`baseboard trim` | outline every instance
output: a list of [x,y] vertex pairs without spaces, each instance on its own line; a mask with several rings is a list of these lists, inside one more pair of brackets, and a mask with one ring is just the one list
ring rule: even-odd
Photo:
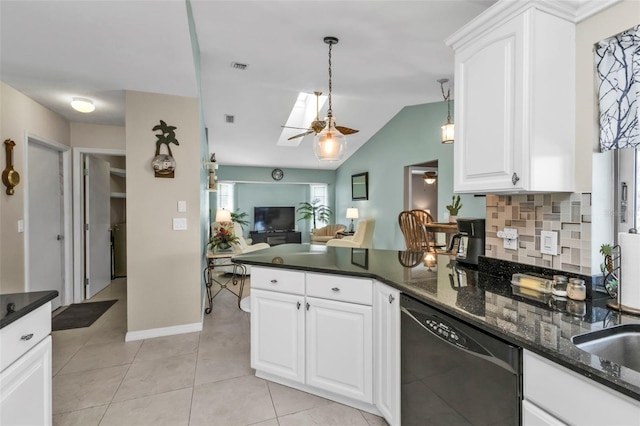
[[202,322],[198,323],[194,323],[175,326],[151,329],[136,331],[130,331],[125,334],[125,341],[127,342],[160,337],[196,332],[202,331]]

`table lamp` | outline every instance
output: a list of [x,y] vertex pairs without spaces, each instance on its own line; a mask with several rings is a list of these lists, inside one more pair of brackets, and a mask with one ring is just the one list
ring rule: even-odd
[[217,209],[215,221],[219,223],[231,222],[231,212],[227,210],[223,209]]
[[349,231],[350,233],[354,231],[354,224],[353,219],[358,219],[359,215],[358,214],[358,210],[359,209],[351,207],[353,208],[347,208],[347,210],[346,215],[347,219],[351,219],[351,222],[349,227]]

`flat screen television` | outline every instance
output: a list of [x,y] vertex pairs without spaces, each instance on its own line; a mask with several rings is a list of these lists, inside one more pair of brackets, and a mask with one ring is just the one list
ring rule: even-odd
[[254,207],[254,230],[258,232],[264,232],[291,231],[295,230],[295,207]]

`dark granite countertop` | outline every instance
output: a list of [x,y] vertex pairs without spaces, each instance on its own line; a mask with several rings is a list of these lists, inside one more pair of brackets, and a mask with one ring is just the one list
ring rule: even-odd
[[0,307],[1,311],[0,324],[1,329],[38,308],[51,300],[55,299],[58,295],[58,291],[39,291],[32,292],[5,294],[0,294]]
[[427,267],[421,253],[388,250],[360,249],[293,244],[287,244],[236,256],[232,260],[237,263],[304,271],[374,278],[426,303],[509,342],[541,355],[555,362],[640,401],[640,372],[609,362],[576,347],[571,341],[572,336],[624,323],[640,323],[640,317],[622,315],[605,307],[608,299],[600,297],[583,302],[560,300],[534,292],[527,294],[510,285],[510,277],[494,276],[491,270],[473,268],[457,263],[453,257],[439,253]]

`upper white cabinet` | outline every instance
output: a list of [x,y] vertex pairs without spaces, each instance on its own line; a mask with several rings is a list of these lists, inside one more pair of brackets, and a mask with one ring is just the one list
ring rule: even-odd
[[505,2],[506,6],[493,7],[450,37],[446,42],[455,50],[455,113],[456,139],[454,143],[454,191],[462,193],[569,192],[574,189],[575,79],[575,24],[544,9],[544,3]]

